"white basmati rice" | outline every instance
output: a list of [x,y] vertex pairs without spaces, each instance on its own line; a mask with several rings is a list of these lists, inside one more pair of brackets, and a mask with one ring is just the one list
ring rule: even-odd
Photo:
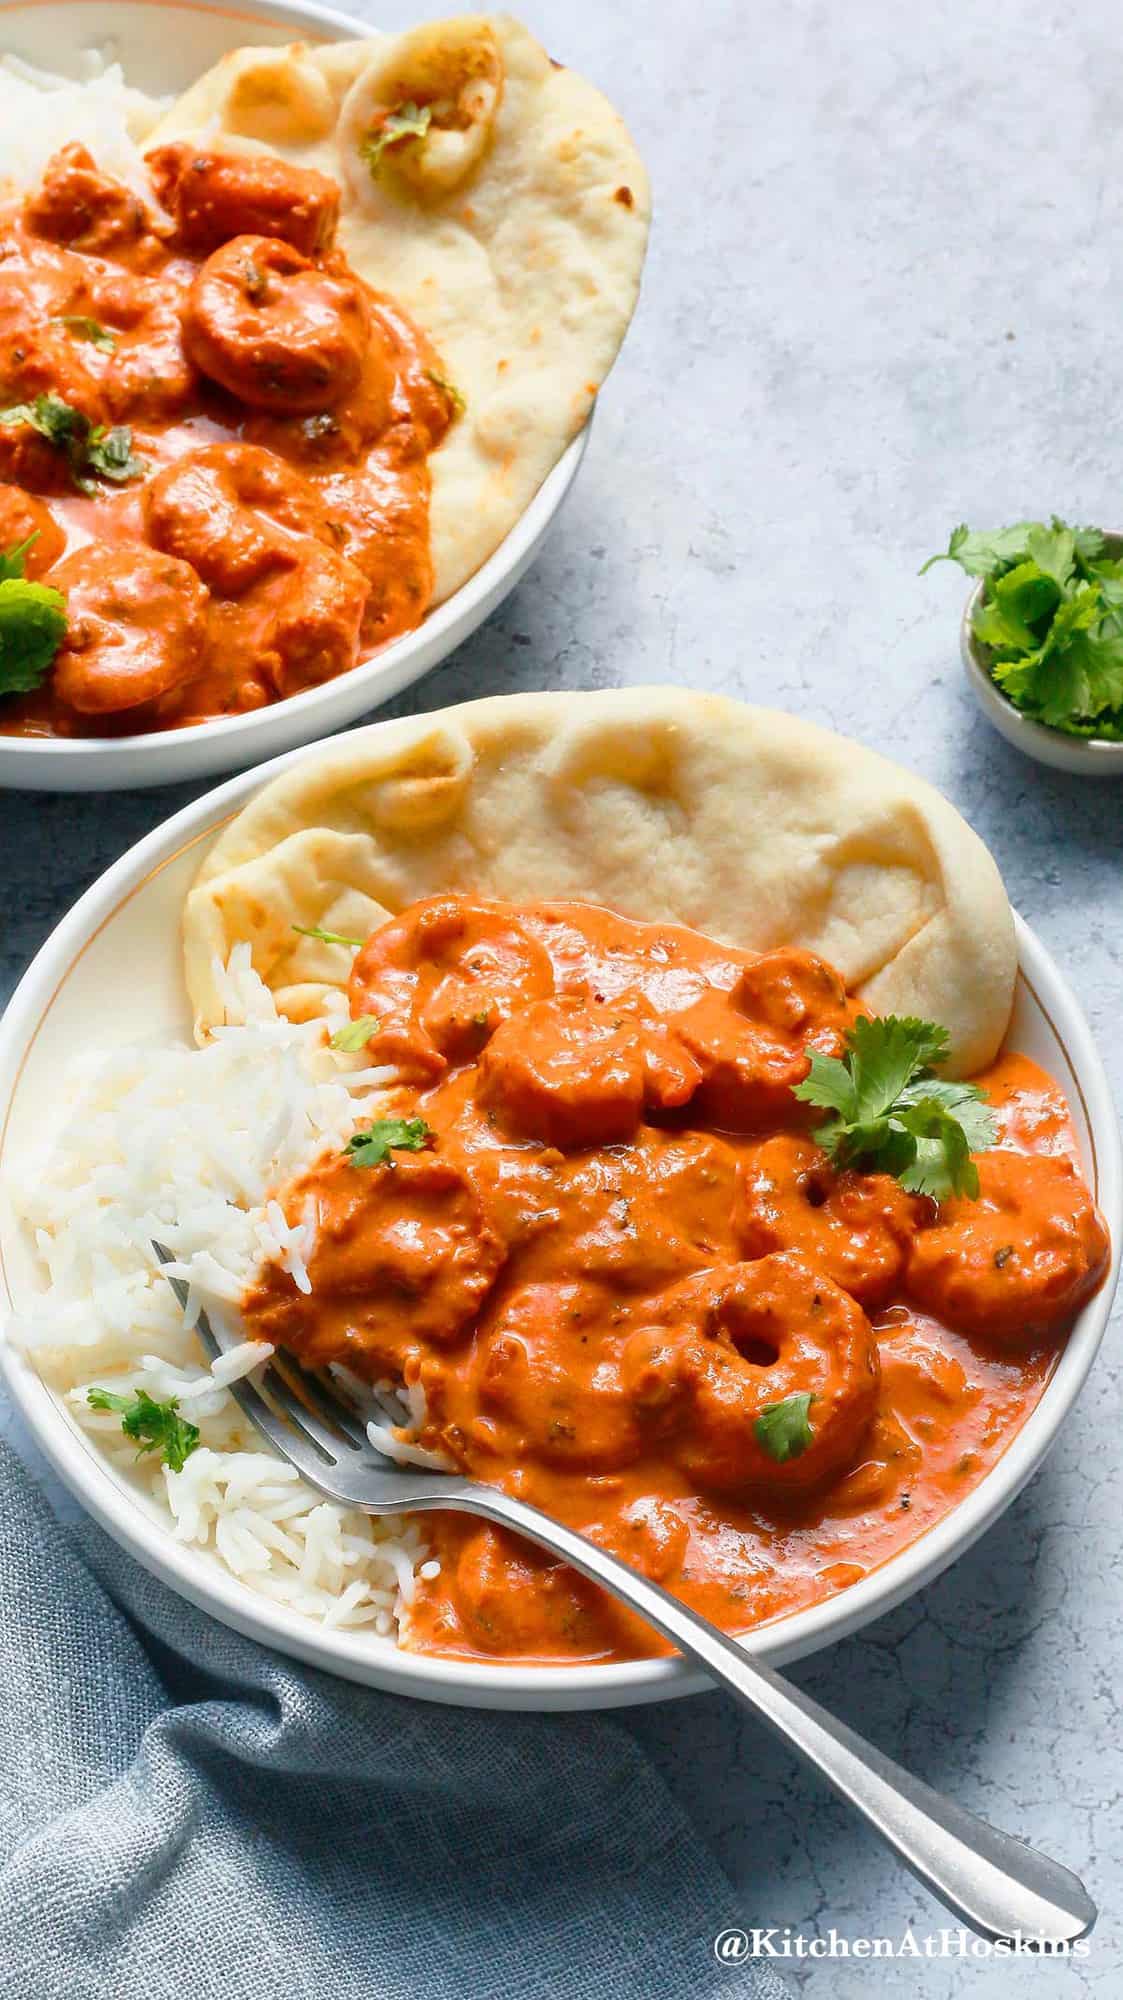
[[11,55],[0,59],[0,182],[29,187],[38,181],[51,155],[65,142],[85,144],[99,165],[150,198],[151,191],[142,162],[141,144],[171,100],[152,99],[126,84],[120,65],[108,59],[112,51],[90,48],[78,57],[79,78],[75,79],[44,72]]
[[[295,1026],[278,1016],[270,993],[252,971],[248,947],[238,947],[218,973],[227,1019],[205,1048],[139,1046],[80,1057],[74,1064],[67,1125],[38,1165],[9,1185],[10,1202],[33,1236],[46,1279],[44,1292],[0,1323],[0,1334],[27,1352],[119,1474],[137,1484],[179,1540],[199,1547],[258,1592],[333,1627],[365,1626],[384,1639],[394,1637],[426,1551],[416,1524],[406,1518],[383,1524],[325,1501],[274,1455],[243,1416],[228,1387],[271,1357],[270,1345],[234,1339],[210,1367],[192,1328],[203,1306],[220,1332],[222,1308],[235,1308],[258,1261],[278,1258],[304,1293],[318,1221],[312,1202],[295,1226],[268,1193],[328,1147],[341,1145],[395,1074],[327,1051],[323,1025]],[[90,49],[79,56],[77,80],[41,71],[13,56],[0,58],[0,186],[32,186],[63,141],[85,144],[101,167],[150,196],[140,148],[167,104],[129,87],[111,51]],[[202,1441],[177,1474],[151,1456],[138,1459],[115,1414],[89,1407],[90,1386],[178,1399],[184,1417],[199,1427]],[[397,1461],[444,1468],[445,1461],[415,1444],[425,1408],[420,1390],[371,1394],[350,1375],[347,1386],[371,1405],[371,1443]],[[156,1261],[154,1239],[175,1253],[166,1270],[188,1285],[187,1307],[181,1313]]]
[[[233,1336],[211,1368],[192,1329],[201,1306],[223,1338],[223,1309],[236,1305],[261,1258],[280,1259],[304,1291],[318,1220],[313,1202],[292,1226],[270,1192],[328,1148],[339,1148],[395,1079],[394,1073],[330,1051],[322,1024],[284,1021],[241,944],[219,975],[227,1019],[205,1046],[133,1046],[75,1059],[64,1128],[6,1190],[38,1250],[45,1288],[7,1317],[3,1335],[29,1354],[118,1473],[137,1483],[179,1540],[205,1551],[256,1592],[332,1626],[365,1626],[386,1639],[394,1636],[428,1551],[411,1519],[381,1522],[327,1502],[272,1452],[242,1414],[228,1386],[270,1358],[272,1347]],[[136,1453],[114,1413],[89,1407],[90,1385],[125,1393],[143,1388],[158,1402],[173,1396],[202,1437],[179,1473]],[[396,1460],[442,1465],[413,1441],[425,1416],[423,1391],[385,1384],[375,1393],[340,1369],[350,1391],[367,1399],[371,1441]],[[174,1253],[168,1269],[188,1286],[188,1306],[181,1312],[157,1262],[154,1240]]]

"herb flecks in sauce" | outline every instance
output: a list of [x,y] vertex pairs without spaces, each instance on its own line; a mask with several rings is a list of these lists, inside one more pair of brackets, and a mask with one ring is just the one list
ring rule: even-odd
[[463,415],[467,408],[466,398],[458,388],[437,370],[426,370],[427,379],[445,395],[457,415]]
[[114,331],[106,327],[94,318],[86,315],[63,314],[54,316],[54,323],[60,325],[75,338],[89,343],[103,353],[112,354],[116,351],[118,337]]
[[127,426],[94,425],[86,415],[50,391],[36,396],[32,402],[12,405],[0,411],[0,426],[7,428],[25,425],[42,437],[66,459],[73,485],[80,492],[88,496],[96,492],[96,476],[118,484],[141,476],[146,468],[132,450],[132,430]]

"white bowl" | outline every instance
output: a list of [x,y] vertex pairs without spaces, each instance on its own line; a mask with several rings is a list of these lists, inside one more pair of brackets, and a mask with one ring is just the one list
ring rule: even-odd
[[[47,791],[94,791],[128,789],[193,779],[246,767],[347,726],[419,679],[459,646],[512,590],[537,553],[579,470],[588,440],[588,423],[552,469],[521,518],[484,565],[419,627],[333,681],[257,711],[180,729],[107,739],[37,739],[0,735],[0,787]],[[250,41],[280,43],[299,38],[332,41],[370,34],[372,26],[297,0],[240,0],[237,11],[189,0],[163,5],[146,0],[100,0],[95,10],[80,0],[18,0],[3,7],[0,50],[50,71],[80,75],[82,54],[93,47],[121,63],[128,80],[151,94],[177,94],[229,49]]]
[[985,716],[1008,742],[1028,756],[1053,769],[1084,776],[1103,778],[1123,775],[1123,743],[1072,736],[1039,723],[1022,714],[997,686],[986,667],[985,652],[974,635],[972,620],[984,594],[981,580],[970,593],[963,615],[960,632],[961,655],[971,693]]
[[[76,1045],[188,1034],[189,1020],[181,976],[179,924],[183,897],[209,838],[276,771],[315,752],[299,751],[228,782],[190,805],[136,845],[88,890],[39,951],[0,1022],[0,1177],[13,1176],[50,1117],[61,1075]],[[192,1602],[243,1633],[344,1677],[424,1698],[485,1707],[580,1708],[617,1705],[691,1693],[706,1685],[703,1675],[676,1659],[568,1667],[504,1666],[412,1656],[369,1634],[326,1630],[257,1596],[205,1552],[174,1542],[166,1524],[98,1454],[64,1407],[16,1351],[0,1348],[11,1393],[45,1455],[85,1508],[144,1566]],[[1020,972],[1011,1042],[1052,1071],[1068,1096],[1087,1172],[1113,1236],[1113,1261],[1108,1281],[1082,1312],[1041,1401],[998,1463],[962,1504],[909,1548],[855,1585],[827,1601],[755,1631],[744,1643],[753,1654],[775,1665],[808,1654],[871,1621],[939,1574],[1007,1507],[1058,1435],[1093,1361],[1108,1317],[1123,1239],[1123,1157],[1109,1087],[1079,1006],[1046,950],[1019,921]],[[0,1305],[19,1304],[41,1284],[30,1245],[5,1208],[0,1208]]]

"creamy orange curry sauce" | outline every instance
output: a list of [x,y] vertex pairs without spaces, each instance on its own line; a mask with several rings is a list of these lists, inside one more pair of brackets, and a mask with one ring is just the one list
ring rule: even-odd
[[[810,1135],[821,1115],[793,1097],[814,1049],[837,1055],[859,1010],[831,966],[797,949],[752,956],[667,924],[638,924],[591,905],[506,905],[445,896],[416,905],[372,935],[353,963],[350,1010],[370,1028],[365,1054],[406,1078],[392,1108],[427,1127],[421,1151],[395,1150],[375,1166],[324,1157],[281,1197],[294,1221],[313,1195],[320,1219],[306,1296],[281,1267],[264,1267],[244,1307],[249,1332],[289,1348],[311,1367],[340,1362],[373,1383],[402,1380],[425,1397],[421,1443],[598,1539],[733,1633],[814,1602],[860,1579],[954,1507],[994,1464],[1039,1398],[1072,1315],[1103,1277],[1106,1230],[1075,1165],[1074,1138],[1058,1086],[1024,1057],[1008,1054],[980,1079],[999,1119],[999,1146],[979,1155],[980,1196],[932,1203],[883,1174],[835,1170]],[[452,1513],[425,1519],[440,1575],[419,1587],[402,1639],[414,1651],[531,1661],[607,1661],[666,1650],[657,1636],[590,1584],[508,1533]],[[781,1463],[761,1442],[761,1414],[805,1393],[810,1441]]]
[[330,178],[262,155],[242,156],[171,144],[149,155],[152,202],[98,171],[80,146],[59,152],[34,193],[0,207],[0,555],[26,544],[24,575],[54,585],[66,596],[67,634],[45,681],[36,691],[0,697],[0,730],[69,736],[154,730],[252,710],[347,671],[359,657],[421,622],[431,595],[427,456],[447,431],[456,398],[425,338],[396,306],[361,283],[334,245],[340,191]]

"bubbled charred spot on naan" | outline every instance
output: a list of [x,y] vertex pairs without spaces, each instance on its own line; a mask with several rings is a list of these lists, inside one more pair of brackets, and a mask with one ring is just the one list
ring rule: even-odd
[[554,64],[534,38],[510,16],[463,16],[358,43],[233,51],[196,83],[159,123],[150,144],[178,139],[268,150],[333,175],[344,189],[339,241],[353,269],[406,308],[434,344],[460,415],[431,461],[430,537],[435,576],[434,604],[445,600],[494,552],[584,422],[619,349],[637,299],[650,213],[648,178],[623,121],[604,97],[573,71]]
[[223,1020],[219,969],[236,943],[249,941],[254,967],[291,1019],[313,1018],[340,1003],[354,955],[346,946],[302,936],[294,925],[358,938],[421,897],[448,891],[517,903],[552,899],[594,902],[640,920],[682,923],[715,940],[759,951],[792,944],[822,954],[873,1009],[940,1021],[950,1034],[949,1075],[970,1075],[994,1058],[1009,1023],[1017,965],[1012,915],[992,856],[951,805],[924,782],[869,750],[792,716],[673,688],[643,688],[596,693],[510,696],[474,702],[423,717],[376,723],[304,759],[263,787],[214,842],[186,902],[184,929],[187,983],[200,1034]]

